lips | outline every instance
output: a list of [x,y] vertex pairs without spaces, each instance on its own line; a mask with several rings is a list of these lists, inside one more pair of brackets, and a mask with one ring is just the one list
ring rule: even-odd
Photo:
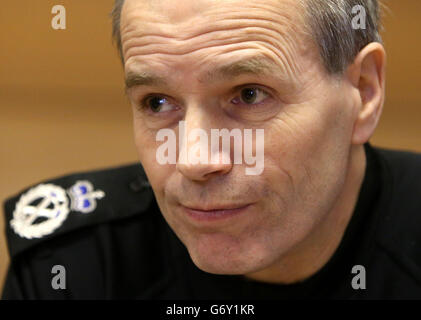
[[192,219],[205,222],[208,221],[208,222],[226,219],[233,217],[245,212],[252,204],[245,204],[241,205],[229,204],[231,205],[205,206],[182,206],[187,215],[191,217]]

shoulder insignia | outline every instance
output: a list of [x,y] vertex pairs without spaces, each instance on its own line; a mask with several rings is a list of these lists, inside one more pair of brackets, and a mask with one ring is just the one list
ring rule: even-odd
[[94,191],[93,185],[89,181],[86,180],[82,181],[77,181],[76,184],[71,187],[68,192],[71,200],[71,208],[75,211],[84,213],[88,213],[94,211],[96,207],[96,199],[100,199],[104,197],[105,193],[100,190]]
[[[69,200],[64,189],[59,186],[52,184],[40,184],[22,195],[16,205],[10,225],[19,236],[30,239],[35,238],[40,238],[51,233],[59,227],[60,227],[69,214]],[[68,191],[70,202],[70,206],[75,212],[88,213],[96,209],[96,199],[101,199],[105,195],[103,191],[93,191],[93,185],[88,181],[77,181]]]
[[85,227],[121,219],[145,212],[147,212],[153,199],[153,192],[151,188],[141,165],[139,163],[120,167],[72,174],[47,181],[27,189],[20,194],[6,200],[4,205],[6,226],[6,233],[9,251],[12,257],[21,252],[39,243],[60,235]]

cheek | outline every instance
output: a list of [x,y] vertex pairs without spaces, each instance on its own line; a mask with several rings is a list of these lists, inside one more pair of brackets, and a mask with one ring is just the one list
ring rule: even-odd
[[333,92],[329,92],[329,94],[322,97],[313,99],[297,105],[288,105],[283,112],[282,111],[273,127],[272,133],[268,138],[268,146],[270,150],[278,150],[279,157],[278,162],[296,166],[305,163],[317,162],[318,166],[323,166],[323,162],[334,162],[339,153],[341,153],[350,147],[352,131],[352,109],[349,103]]
[[346,101],[337,98],[335,99],[315,100],[298,105],[291,105],[286,108],[266,132],[265,141],[265,165],[271,185],[276,186],[278,192],[288,210],[303,211],[315,206],[320,208],[328,206],[341,188],[344,181],[348,163],[348,157],[352,133],[352,116],[350,108],[346,105]]
[[162,196],[166,181],[171,172],[176,167],[173,165],[160,165],[156,159],[156,153],[157,149],[162,142],[156,141],[156,132],[153,131],[146,128],[141,121],[134,119],[134,134],[135,144],[139,159],[143,167],[157,198],[162,198]]
[[151,154],[156,155],[153,151],[155,148],[155,137],[149,130],[145,129],[145,127],[141,119],[134,118],[133,124],[134,140],[139,159],[145,168],[152,164]]

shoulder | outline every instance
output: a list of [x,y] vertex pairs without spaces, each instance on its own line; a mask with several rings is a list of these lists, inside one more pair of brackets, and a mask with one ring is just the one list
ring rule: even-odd
[[421,287],[421,255],[419,254],[421,245],[421,154],[415,152],[385,149],[381,148],[374,148],[374,151],[380,163],[381,171],[381,180],[378,182],[381,186],[381,194],[379,202],[378,213],[379,224],[376,235],[377,243],[385,253],[389,261],[393,261],[396,270],[400,270],[407,274],[408,279],[412,279],[413,286],[416,282]]
[[382,181],[384,193],[389,193],[388,199],[390,212],[394,212],[399,211],[402,217],[408,215],[420,222],[421,222],[421,153],[407,151],[393,150],[381,148],[374,148],[379,160],[382,171]]
[[396,183],[402,184],[410,186],[420,184],[421,170],[421,153],[411,151],[401,150],[395,150],[375,147],[375,151],[384,159],[386,165],[392,174],[394,179]]
[[145,174],[140,164],[131,164],[112,168],[70,174],[52,179],[47,180],[24,189],[23,191],[7,199],[4,204],[4,209],[6,225],[6,233],[9,251],[12,258],[17,255],[41,243],[47,242],[62,235],[71,233],[83,228],[122,219],[145,212],[153,199],[153,195]]
[[[162,216],[144,172],[140,164],[134,164],[116,168],[76,173],[48,180],[28,188],[5,202],[7,242],[11,258],[11,263],[4,288],[3,299],[99,299],[146,297],[153,295],[167,285],[171,278],[170,265],[175,265],[168,260],[172,257],[172,245],[178,242],[169,236],[171,231]],[[58,266],[65,271],[65,290],[52,289],[53,268]]]

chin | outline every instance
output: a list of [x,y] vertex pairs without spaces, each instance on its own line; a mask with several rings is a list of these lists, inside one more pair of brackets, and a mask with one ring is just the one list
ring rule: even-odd
[[207,237],[201,241],[197,241],[188,245],[187,246],[191,259],[196,266],[203,271],[214,274],[241,275],[251,273],[259,270],[265,267],[268,263],[263,250],[259,250],[258,248],[249,245],[244,241],[230,239],[223,242],[223,238],[227,238],[227,236],[214,237],[215,239],[210,240],[208,235]]
[[190,255],[191,258],[196,267],[205,272],[213,274],[226,275],[241,275],[246,274],[251,272],[249,267],[242,263],[237,260],[233,259],[225,260],[227,259],[221,259],[218,257],[205,256],[197,255]]

